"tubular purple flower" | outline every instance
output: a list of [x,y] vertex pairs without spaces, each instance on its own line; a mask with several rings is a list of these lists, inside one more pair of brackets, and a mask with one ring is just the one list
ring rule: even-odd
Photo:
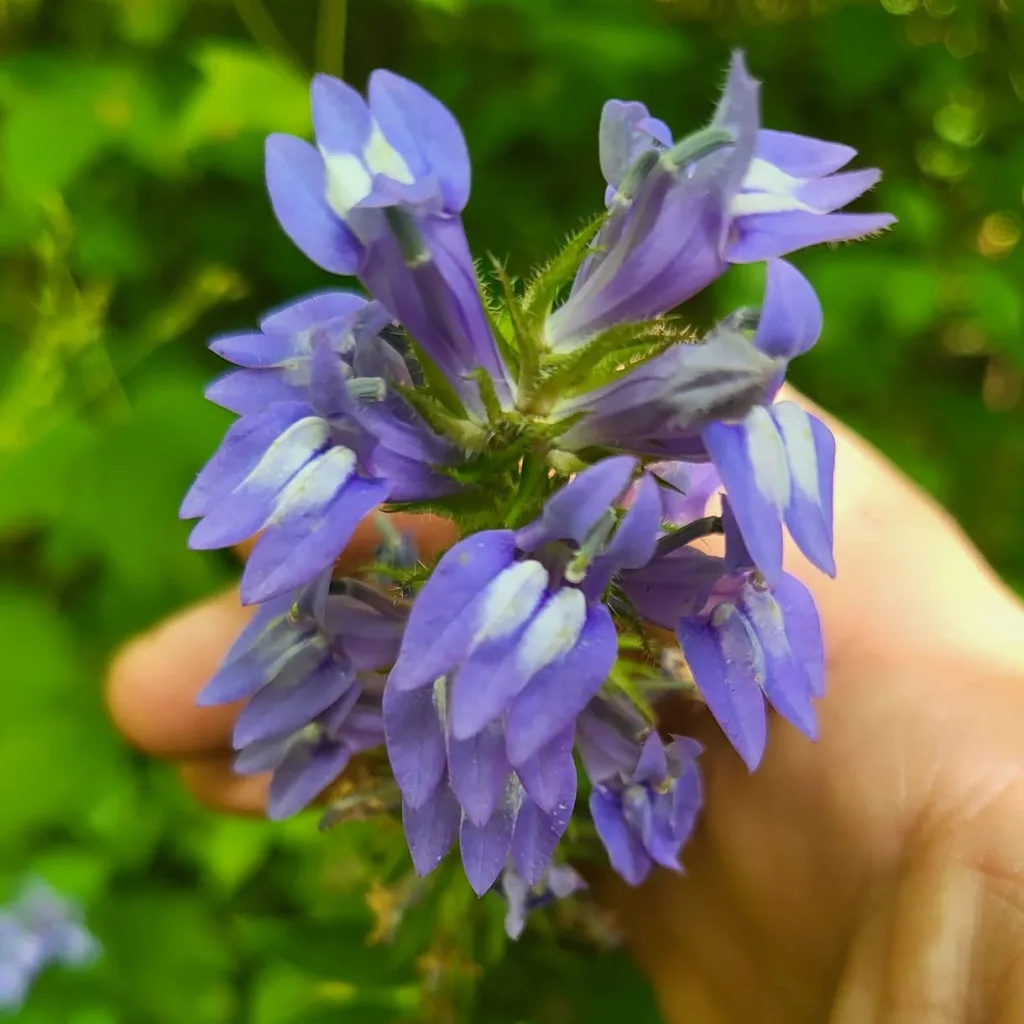
[[506,901],[505,931],[508,937],[515,940],[521,936],[530,913],[547,906],[555,900],[567,897],[578,891],[586,888],[586,883],[571,866],[562,864],[551,864],[536,884],[531,885],[512,867],[506,867],[502,872],[499,884],[500,890]]
[[635,724],[606,705],[581,718],[580,755],[593,784],[590,799],[591,816],[614,869],[629,885],[640,885],[655,864],[680,872],[679,853],[692,831],[702,803],[702,787],[696,759],[703,748],[691,738],[675,737],[666,746],[655,731],[635,732]]
[[312,296],[265,317],[259,334],[233,335],[213,341],[214,350],[246,368],[224,379],[216,399],[242,412],[217,452],[197,478],[181,505],[182,518],[201,517],[190,538],[192,548],[207,549],[233,545],[262,532],[245,567],[241,588],[244,603],[259,603],[301,586],[334,562],[363,516],[384,501],[428,498],[452,490],[453,484],[431,468],[452,458],[451,445],[434,435],[391,388],[411,381],[399,354],[373,332],[385,321],[380,307],[348,293],[336,292]]
[[367,101],[345,83],[325,75],[315,76],[311,93],[316,146],[287,135],[271,135],[266,146],[266,180],[273,208],[285,232],[310,259],[336,274],[354,274],[395,315],[472,410],[481,408],[477,387],[468,374],[482,366],[493,379],[501,401],[512,403],[512,385],[489,325],[459,214],[469,197],[470,165],[461,129],[448,110],[421,87],[387,71],[377,70],[370,75]]
[[329,569],[315,581],[297,592],[264,603],[233,645],[220,669],[196,698],[201,706],[247,701],[234,726],[233,743],[238,753],[235,769],[243,774],[273,770],[268,815],[272,818],[286,817],[301,809],[341,773],[352,754],[383,744],[381,701],[384,677],[374,674],[394,663],[404,626],[405,612],[364,584],[351,580],[332,583]]
[[454,678],[450,712],[453,737],[467,741],[507,712],[504,728],[510,765],[518,767],[569,726],[606,678],[616,653],[615,630],[601,597],[615,568],[642,563],[651,557],[660,527],[660,506],[653,481],[646,483],[647,500],[636,500],[616,529],[615,509],[628,488],[636,462],[628,456],[606,459],[578,475],[549,501],[540,520],[518,531],[483,531],[459,542],[443,557],[417,598],[389,685],[404,692],[427,686],[446,674]]
[[494,723],[467,741],[453,737],[449,716],[451,683],[442,676],[432,686],[403,691],[388,685],[384,697],[385,730],[391,767],[403,796],[403,822],[412,860],[420,875],[433,870],[458,838],[465,872],[478,896],[489,890],[510,857],[518,872],[533,885],[541,878],[571,817],[577,791],[571,729],[514,771],[509,763],[500,726]]
[[609,384],[557,403],[549,413],[554,420],[579,416],[559,438],[559,446],[571,451],[603,446],[659,457],[704,457],[699,438],[700,429],[715,421],[741,419],[753,406],[762,402],[766,392],[783,371],[784,363],[756,348],[741,332],[726,322],[715,329],[701,343],[672,345],[665,352],[626,370]]
[[[727,501],[722,500],[727,552],[723,560],[683,548],[621,577],[622,587],[640,614],[649,614],[655,623],[666,626],[667,611],[682,612],[673,628],[697,685],[710,710],[750,770],[760,763],[767,736],[765,697],[780,714],[812,739],[816,737],[816,718],[812,701],[824,692],[824,658],[820,621],[810,592],[794,578],[785,573],[771,588],[754,566]],[[666,563],[684,557],[691,563],[671,571]]]
[[[608,184],[609,218],[595,242],[596,252],[583,264],[569,300],[550,317],[545,335],[553,351],[568,351],[615,323],[643,320],[676,307],[718,277],[730,263],[746,263],[774,258],[813,244],[857,239],[883,230],[895,222],[890,214],[845,214],[836,212],[872,187],[881,176],[874,169],[835,174],[856,155],[849,147],[783,132],[759,129],[759,84],[747,74],[741,53],[734,53],[725,92],[709,129],[675,145],[665,123],[650,116],[644,104],[614,100],[605,105],[599,134],[601,166]],[[715,129],[723,130],[730,144],[715,151]]]
[[0,913],[0,1009],[17,1010],[22,1005],[37,975],[50,964],[59,963],[74,967],[86,966],[98,957],[100,950],[98,942],[85,926],[78,908],[55,892],[41,879],[33,879],[25,886],[12,904]]
[[[657,135],[664,133],[662,124],[637,117],[636,124],[645,123],[645,129],[632,128],[649,142],[620,181],[612,199],[609,218],[595,241],[596,256],[585,263],[569,299],[550,316],[545,328],[545,340],[553,352],[570,351],[608,327],[624,322],[645,320],[674,308],[715,280],[726,268],[722,244],[728,227],[727,206],[753,154],[758,121],[759,84],[749,76],[738,52],[733,59],[725,91],[709,127],[669,148],[661,147]],[[606,108],[601,124],[606,153],[632,155],[638,148],[636,138],[621,144],[630,131],[630,120],[640,113],[639,105],[625,104]],[[620,168],[624,160],[605,157],[606,166]]]
[[[782,522],[786,523],[793,538],[810,561],[827,574],[834,575],[832,507],[835,443],[828,426],[793,402],[787,401],[757,405],[735,422],[715,422],[704,427],[700,437],[728,492],[737,522],[754,562],[770,583],[777,583],[782,571]],[[821,306],[809,282],[787,262],[775,259],[769,263],[765,300],[753,341],[756,348],[786,362],[808,350],[820,336],[822,320]],[[773,382],[765,399],[773,395],[782,379],[781,371]]]

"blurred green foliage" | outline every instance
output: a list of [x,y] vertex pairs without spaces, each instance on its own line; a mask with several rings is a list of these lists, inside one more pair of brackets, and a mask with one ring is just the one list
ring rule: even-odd
[[[555,938],[545,923],[509,952],[499,939],[501,906],[489,897],[472,929],[464,889],[441,887],[412,910],[406,938],[385,935],[403,848],[395,829],[353,824],[321,835],[308,817],[277,826],[218,818],[193,806],[170,771],[127,750],[103,716],[100,688],[105,661],[124,638],[233,579],[231,558],[187,553],[175,507],[229,419],[202,399],[203,384],[219,369],[203,344],[210,334],[250,323],[259,311],[331,281],[293,249],[275,225],[262,187],[261,138],[271,130],[308,131],[307,82],[313,70],[341,71],[357,85],[378,65],[420,80],[458,113],[473,152],[476,185],[466,221],[477,253],[508,254],[513,272],[524,272],[601,201],[594,129],[606,97],[641,98],[679,130],[697,125],[710,110],[731,45],[743,45],[764,86],[767,124],[854,144],[886,177],[867,205],[896,212],[901,224],[883,240],[797,258],[820,291],[827,317],[823,342],[793,369],[796,383],[865,433],[952,510],[1009,582],[1024,590],[1024,351],[1021,232],[1024,173],[1024,6],[992,0],[348,0],[304,0],[0,0],[0,632],[0,884],[6,891],[29,869],[82,901],[107,953],[90,973],[46,975],[17,1019],[42,1024],[274,1024],[449,1019],[452,1005],[488,1022],[656,1021],[650,995],[626,958]],[[697,313],[710,319],[757,288],[756,272],[735,271]]]

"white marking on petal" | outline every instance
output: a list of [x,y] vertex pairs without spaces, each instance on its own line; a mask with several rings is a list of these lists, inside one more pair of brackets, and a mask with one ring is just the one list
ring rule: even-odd
[[287,485],[279,496],[272,513],[265,525],[275,525],[292,516],[300,516],[325,506],[352,475],[356,466],[356,454],[343,446],[335,446],[328,450],[325,454],[306,465]]
[[377,124],[374,122],[370,135],[363,152],[364,161],[371,174],[381,174],[403,184],[414,184],[415,178],[401,154],[391,146]]
[[333,154],[321,151],[325,165],[325,198],[332,209],[344,220],[351,209],[368,196],[372,190],[372,176],[362,162],[356,157],[350,154]]
[[561,588],[544,606],[527,628],[517,649],[516,656],[517,666],[527,680],[545,667],[562,657],[576,645],[586,620],[586,601],[581,591],[574,588]]
[[731,199],[729,205],[729,213],[732,218],[761,214],[800,211],[819,213],[822,212],[792,197],[770,193],[756,192],[744,192],[738,194]]
[[517,817],[525,797],[525,791],[517,774],[513,770],[508,777],[503,801],[503,805],[512,817]]
[[791,402],[781,402],[771,407],[771,413],[776,423],[784,445],[792,482],[799,491],[820,507],[820,482],[818,458],[809,416],[801,407]]
[[758,639],[737,608],[732,603],[722,603],[717,606],[711,616],[710,623],[715,630],[720,649],[727,668],[734,671],[738,668],[751,678],[760,687],[764,686],[766,679],[766,670],[763,656]]
[[732,218],[760,214],[796,211],[821,212],[798,199],[800,189],[807,184],[807,179],[794,177],[784,172],[774,165],[760,158],[755,158],[751,162],[740,193],[733,197],[729,205],[729,211]]
[[791,176],[768,161],[755,157],[750,164],[742,185],[743,190],[795,196],[808,179]]
[[743,601],[745,613],[763,648],[778,658],[791,657],[782,610],[770,592],[749,585],[743,588]]
[[[272,638],[276,642],[258,647],[261,660],[265,659],[262,674],[264,679],[277,682],[290,661],[310,649],[326,650],[327,644],[323,634],[316,632],[297,641],[294,631],[279,631],[280,635],[275,634]],[[295,683],[303,681],[306,677],[299,676]]]
[[484,593],[478,627],[473,643],[474,647],[485,641],[504,637],[520,627],[534,612],[548,583],[548,572],[540,563],[533,560],[527,560],[515,564],[505,569],[489,584]]
[[439,676],[432,685],[432,703],[439,720],[447,733],[448,682],[447,676]]
[[325,420],[313,415],[299,420],[290,426],[273,441],[260,460],[237,489],[250,487],[277,490],[285,486],[289,481],[329,439],[329,427]]
[[768,410],[760,405],[751,410],[743,422],[746,436],[747,455],[752,469],[754,482],[758,490],[780,510],[786,508],[790,499],[790,475],[783,441]]

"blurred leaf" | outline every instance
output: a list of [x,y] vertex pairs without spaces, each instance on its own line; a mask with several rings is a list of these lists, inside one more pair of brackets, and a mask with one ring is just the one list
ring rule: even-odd
[[203,80],[182,112],[178,128],[178,141],[185,149],[232,140],[244,133],[285,132],[300,135],[308,134],[310,127],[308,80],[280,60],[245,46],[210,41],[197,49],[194,59],[203,76]]
[[163,42],[172,31],[188,7],[190,0],[106,0],[118,13],[118,24],[121,34],[128,40],[135,43],[152,46]]
[[93,918],[105,950],[104,965],[130,1019],[155,1024],[219,1024],[234,1017],[235,1004],[228,978],[234,960],[224,925],[201,900],[180,891],[161,890],[155,886],[149,891],[122,891]]
[[883,276],[883,298],[886,314],[893,330],[901,334],[917,334],[931,326],[939,311],[941,299],[941,283],[935,272],[925,267],[898,262]]
[[85,63],[61,66],[59,74],[48,74],[43,81],[32,84],[17,74],[9,80],[8,114],[0,130],[0,155],[6,171],[8,188],[24,200],[34,200],[66,189],[107,146],[122,143],[143,154],[158,147],[165,133],[161,110],[148,87],[146,79],[132,69],[114,64],[97,66]]
[[1010,278],[995,266],[981,266],[966,275],[965,292],[970,306],[974,311],[985,331],[1007,351],[1020,365],[1024,367],[1024,298],[1021,293],[1019,282]]
[[265,822],[228,818],[221,818],[209,823],[203,833],[200,849],[196,851],[212,884],[225,893],[233,892],[248,881],[266,860],[273,838],[273,826]]

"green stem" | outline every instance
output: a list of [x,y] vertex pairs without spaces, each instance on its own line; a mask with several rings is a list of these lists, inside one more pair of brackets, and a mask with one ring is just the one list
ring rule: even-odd
[[318,17],[316,47],[316,67],[318,71],[343,78],[347,11],[347,0],[320,0]]
[[286,38],[278,28],[269,12],[260,0],[232,0],[237,14],[255,41],[263,48],[278,55],[298,70],[304,71],[303,62]]

